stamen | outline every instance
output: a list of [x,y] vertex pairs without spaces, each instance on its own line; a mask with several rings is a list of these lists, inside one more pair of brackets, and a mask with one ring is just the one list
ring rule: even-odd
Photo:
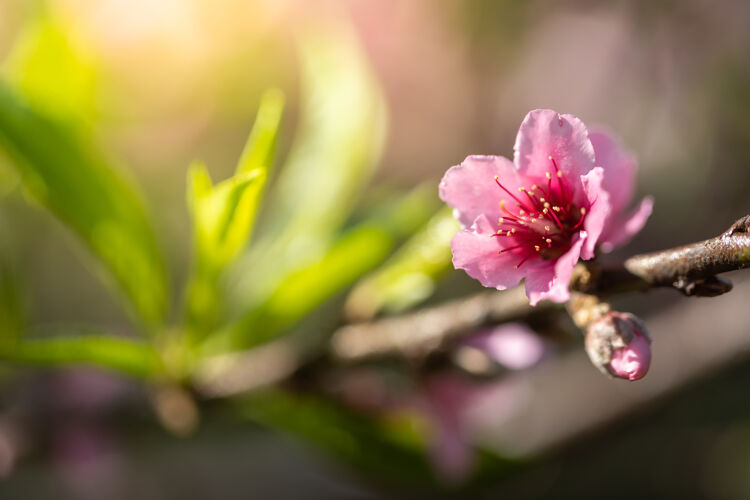
[[558,179],[558,184],[560,188],[561,194],[564,199],[568,199],[569,197],[566,188],[566,182],[564,181],[562,172],[559,169],[556,162],[552,156],[549,156],[549,160],[551,161],[556,172],[556,175]]
[[495,176],[494,179],[497,185],[502,189],[518,203],[518,206],[524,208],[528,210],[529,208],[519,199],[514,195],[500,183],[499,178],[499,176]]
[[541,251],[540,250],[540,246],[539,245],[535,245],[534,247],[537,252]]
[[585,218],[585,213],[586,213],[585,209],[582,208],[581,211],[581,216],[579,220],[572,229],[574,229],[574,230],[581,226]]
[[521,244],[510,247],[504,248],[498,251],[498,254],[502,254],[504,252],[509,251],[520,248],[526,246],[522,244]]
[[517,269],[530,258],[532,254],[530,254],[525,257],[516,265],[514,266],[516,270]]

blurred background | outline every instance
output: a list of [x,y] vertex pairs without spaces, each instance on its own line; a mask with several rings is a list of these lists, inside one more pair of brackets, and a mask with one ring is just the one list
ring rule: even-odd
[[[140,193],[169,277],[170,325],[181,321],[180,303],[194,267],[192,218],[185,202],[187,168],[195,158],[204,161],[214,180],[231,176],[267,88],[281,89],[286,101],[269,191],[252,245],[221,280],[232,292],[222,304],[228,315],[293,342],[322,344],[341,325],[438,303],[480,291],[479,285],[451,268],[444,251],[454,228],[441,211],[436,187],[444,171],[470,154],[511,154],[517,128],[529,109],[550,108],[614,130],[639,160],[638,196],[654,195],[655,211],[643,232],[607,260],[713,237],[750,210],[750,4],[741,0],[636,2],[455,0],[374,1],[4,0],[0,3],[0,63],[2,82],[44,114],[85,136]],[[750,278],[735,272],[735,291],[715,299],[687,299],[669,290],[618,298],[614,304],[645,319],[655,341],[652,374],[635,384],[607,380],[590,365],[569,323],[544,317],[506,334],[529,356],[519,365],[500,359],[492,377],[465,376],[459,348],[426,365],[393,362],[321,369],[327,355],[318,354],[290,370],[292,393],[200,401],[200,423],[177,438],[153,416],[154,387],[126,377],[85,367],[33,370],[3,365],[0,416],[0,497],[5,498],[356,498],[454,496],[525,498],[622,497],[648,493],[662,497],[750,498],[750,341],[746,311]],[[3,298],[20,302],[24,322],[38,332],[73,326],[130,337],[139,332],[79,240],[30,195],[10,153],[0,155],[0,252],[5,275],[19,290]],[[328,254],[343,234],[384,218],[399,228],[381,254],[372,254],[378,243],[364,240],[362,253]],[[311,288],[279,292],[282,283],[303,264],[324,266],[326,255],[343,267],[373,259],[349,279],[333,273],[292,275],[292,281],[311,280]],[[403,241],[435,252],[416,259],[414,273],[388,259]],[[176,395],[178,414],[196,411]],[[309,394],[326,395],[325,404],[306,404]],[[32,143],[44,148],[45,135],[32,136]],[[380,261],[392,270],[377,277]],[[76,176],[75,163],[60,175]]]

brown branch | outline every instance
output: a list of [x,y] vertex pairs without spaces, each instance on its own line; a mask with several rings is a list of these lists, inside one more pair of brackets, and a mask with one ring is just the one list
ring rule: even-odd
[[350,361],[396,355],[412,358],[420,358],[431,352],[438,350],[467,331],[489,324],[505,322],[553,307],[555,304],[545,303],[533,308],[529,304],[522,289],[517,288],[506,292],[485,292],[412,313],[368,323],[348,325],[341,328],[333,336],[331,346],[333,356],[340,360]]
[[750,266],[750,214],[735,222],[727,231],[715,238],[669,250],[635,256],[625,261],[625,269],[653,286],[671,286],[688,295],[715,296],[730,290],[732,285],[718,278],[716,274],[744,268]]
[[[395,355],[410,358],[421,358],[440,349],[452,341],[485,325],[513,320],[555,306],[546,302],[532,309],[520,288],[504,292],[485,292],[412,313],[368,323],[348,325],[335,332],[331,346],[333,358],[349,362]],[[587,294],[607,296],[636,291],[646,291],[654,287],[672,287],[687,295],[704,296],[716,296],[731,290],[731,283],[718,278],[715,274],[750,267],[750,214],[737,221],[725,232],[715,238],[677,248],[631,257],[620,267],[605,269],[592,265],[578,264],[571,280],[571,290]]]

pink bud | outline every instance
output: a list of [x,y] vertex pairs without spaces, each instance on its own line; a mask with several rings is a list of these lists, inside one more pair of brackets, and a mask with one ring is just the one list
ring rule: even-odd
[[632,381],[637,380],[645,376],[649,368],[651,359],[650,339],[643,323],[632,314],[616,312],[609,312],[590,324],[586,336],[586,350],[593,364],[603,372],[612,376]]

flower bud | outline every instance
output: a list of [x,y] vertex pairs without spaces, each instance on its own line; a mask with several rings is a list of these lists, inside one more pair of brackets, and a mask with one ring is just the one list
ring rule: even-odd
[[585,342],[586,351],[593,364],[604,373],[616,377],[634,381],[645,376],[649,368],[651,359],[650,340],[645,326],[638,318],[631,314],[612,311],[605,314],[590,324],[587,330]]

